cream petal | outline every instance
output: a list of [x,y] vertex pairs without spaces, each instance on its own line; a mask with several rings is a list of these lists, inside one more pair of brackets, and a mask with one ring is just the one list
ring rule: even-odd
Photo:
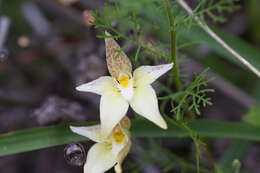
[[100,77],[97,79],[88,83],[80,85],[81,86],[76,87],[76,90],[80,91],[89,92],[95,93],[101,95],[106,91],[109,90],[113,90],[114,88],[114,82],[112,77],[108,76],[102,76],[104,77]]
[[97,142],[101,142],[103,141],[101,135],[101,126],[99,125],[94,125],[92,126],[84,127],[80,127],[70,126],[71,131],[73,131],[75,133],[86,137],[93,141]]
[[92,146],[88,152],[87,158],[86,162],[84,166],[84,173],[103,173],[111,168],[116,164],[117,160],[114,156],[111,150],[111,146],[108,145],[110,144],[104,143],[97,143]]
[[138,86],[139,82],[141,84],[150,84],[154,82],[155,80],[168,71],[173,67],[173,63],[169,63],[171,64],[166,64],[154,66],[141,66],[134,71],[133,76],[135,81]]
[[130,106],[132,107],[134,111],[144,117],[153,122],[160,127],[164,129],[167,129],[167,125],[165,121],[162,117],[159,111],[157,98],[154,89],[149,85],[137,85],[133,98],[130,102]]
[[129,105],[127,101],[121,96],[120,92],[112,91],[108,92],[105,92],[101,97],[100,106],[100,110],[101,128],[101,132],[104,137],[105,137],[109,136],[112,130],[120,121],[125,115],[127,112]]

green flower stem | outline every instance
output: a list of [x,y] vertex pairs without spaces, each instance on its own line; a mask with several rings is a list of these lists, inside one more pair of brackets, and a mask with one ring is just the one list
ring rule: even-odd
[[175,79],[175,83],[177,91],[181,91],[182,89],[181,83],[179,75],[179,70],[177,60],[176,41],[176,36],[174,22],[173,17],[171,13],[169,2],[168,0],[164,0],[167,12],[168,17],[169,19],[170,27],[171,43],[171,61],[174,63],[173,70],[174,75]]
[[[179,68],[177,60],[177,55],[176,42],[176,38],[175,27],[173,17],[171,13],[169,1],[168,0],[164,0],[167,13],[169,20],[170,26],[171,44],[171,61],[174,63],[173,70],[175,82],[175,86],[177,91],[182,91],[182,87],[179,74]],[[189,105],[186,103],[184,103],[185,112],[191,119],[195,118],[194,114],[188,109]]]

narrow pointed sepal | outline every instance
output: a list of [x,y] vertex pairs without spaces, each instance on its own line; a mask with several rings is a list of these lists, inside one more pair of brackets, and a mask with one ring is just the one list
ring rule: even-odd
[[81,85],[77,87],[76,86],[76,90],[86,92],[90,92],[95,93],[101,95],[105,92],[107,91],[114,90],[114,83],[112,77],[108,76],[102,76],[97,79],[87,83]]
[[98,142],[102,142],[103,140],[102,141],[101,130],[101,126],[99,125],[94,125],[92,126],[82,127],[70,126],[71,131],[79,135],[85,136],[86,137],[93,141]]
[[132,107],[135,112],[142,116],[151,121],[160,127],[164,129],[166,129],[168,128],[166,123],[159,111],[158,102],[156,94],[153,88],[149,84],[147,85],[137,85],[135,92],[135,94],[133,98],[130,102],[130,106]]
[[129,103],[123,98],[119,92],[106,92],[105,94],[101,96],[100,107],[100,112],[101,128],[101,132],[104,137],[106,137],[110,135],[113,129],[120,121],[125,115],[127,112],[129,105]]
[[171,69],[172,69],[173,65],[173,63],[169,63],[171,64],[165,64],[154,66],[141,66],[135,70],[133,74],[135,81],[137,85],[142,84],[150,84],[152,83],[161,76]]

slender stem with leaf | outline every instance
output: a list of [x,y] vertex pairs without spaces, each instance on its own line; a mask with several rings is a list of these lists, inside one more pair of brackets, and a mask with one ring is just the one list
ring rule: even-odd
[[[179,68],[177,60],[177,53],[176,42],[176,38],[175,27],[173,17],[171,13],[170,5],[168,0],[164,0],[167,13],[169,19],[170,27],[171,45],[171,61],[174,63],[173,70],[175,82],[175,85],[178,92],[182,91],[182,89],[179,72]],[[185,111],[187,115],[191,118],[194,118],[194,116],[192,112],[188,109],[189,106],[185,101],[184,105]]]
[[175,83],[177,91],[181,91],[182,90],[181,81],[180,81],[178,65],[177,60],[176,43],[176,35],[174,26],[174,22],[173,17],[171,13],[169,2],[168,0],[164,0],[166,9],[167,10],[167,14],[169,19],[170,27],[171,43],[171,61],[174,63],[173,70],[174,75],[175,79]]

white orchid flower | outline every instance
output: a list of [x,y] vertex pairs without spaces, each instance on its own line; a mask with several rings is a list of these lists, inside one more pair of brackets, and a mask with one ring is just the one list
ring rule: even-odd
[[129,151],[131,146],[130,133],[129,131],[130,125],[125,125],[122,121],[124,121],[128,124],[130,124],[130,119],[126,118],[121,121],[122,123],[116,125],[112,132],[110,136],[106,137],[102,136],[101,131],[101,126],[97,125],[85,127],[78,127],[70,126],[71,130],[75,133],[84,136],[97,143],[92,146],[88,152],[86,161],[84,167],[84,173],[103,173],[108,170],[114,166],[116,173],[122,173],[121,165],[124,159]]
[[[130,104],[135,112],[146,118],[154,123],[163,129],[167,129],[167,125],[165,121],[162,117],[159,111],[157,97],[155,92],[151,85],[155,80],[168,71],[173,67],[173,63],[154,66],[141,66],[135,70],[132,75],[132,67],[131,63],[126,54],[122,51],[120,51],[120,47],[113,38],[105,38],[106,50],[106,57],[108,69],[111,75],[112,76],[104,76],[97,79],[91,82],[78,86],[76,89],[80,91],[90,92],[95,93],[101,95],[100,110],[101,127],[101,131],[104,136],[108,136],[111,132],[114,127],[122,118],[126,113]],[[106,32],[107,37],[112,35]]]

